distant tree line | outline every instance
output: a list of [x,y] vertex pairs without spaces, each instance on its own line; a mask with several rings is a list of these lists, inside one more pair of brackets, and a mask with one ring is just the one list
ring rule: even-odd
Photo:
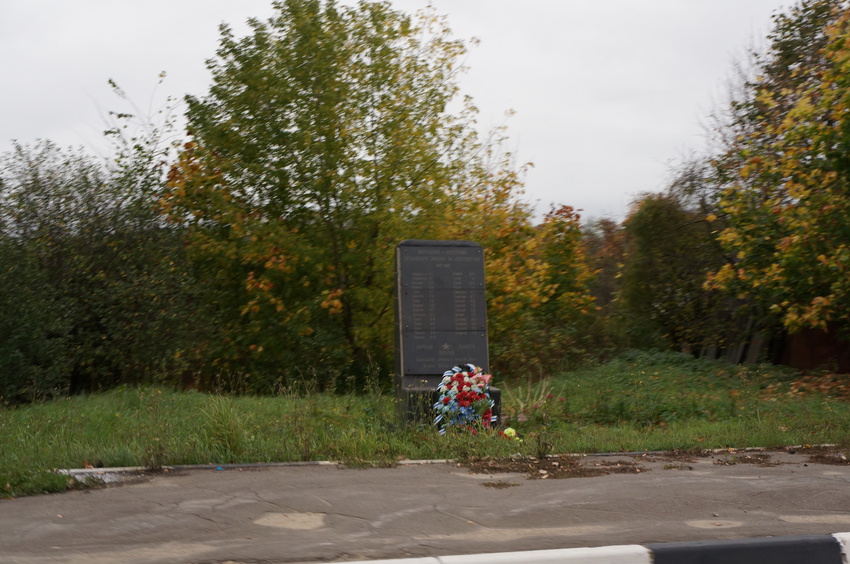
[[731,347],[742,335],[771,328],[846,327],[850,249],[847,190],[848,9],[843,1],[803,1],[776,18],[766,51],[754,53],[728,105],[715,115],[714,145],[678,168],[667,191],[638,198],[625,221],[595,220],[582,226],[578,212],[567,206],[553,207],[539,223],[522,197],[524,169],[504,147],[504,129],[480,135],[473,101],[460,95],[457,84],[466,48],[431,9],[410,17],[379,1],[346,8],[317,0],[286,0],[269,21],[251,20],[251,33],[239,39],[224,25],[217,53],[208,64],[213,83],[205,97],[186,97],[188,138],[178,148],[168,144],[171,120],[134,130],[122,127],[135,116],[116,114],[115,153],[106,161],[47,142],[13,146],[0,163],[0,401],[11,404],[129,384],[152,383],[228,392],[269,393],[309,384],[328,390],[361,390],[375,381],[389,385],[393,354],[393,249],[403,238],[476,240],[485,250],[492,369],[499,378],[533,378],[605,357],[627,347],[675,348],[694,352]]

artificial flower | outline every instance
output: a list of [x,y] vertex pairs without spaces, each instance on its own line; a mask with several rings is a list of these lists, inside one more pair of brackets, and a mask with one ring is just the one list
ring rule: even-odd
[[489,394],[489,385],[492,375],[483,373],[481,368],[471,364],[466,364],[461,366],[456,366],[444,373],[442,380],[436,389],[440,394],[438,401],[433,406],[437,415],[433,423],[439,426],[441,434],[445,433],[447,427],[452,426],[471,428],[475,425],[481,425],[488,428],[497,418],[491,413],[494,403]]

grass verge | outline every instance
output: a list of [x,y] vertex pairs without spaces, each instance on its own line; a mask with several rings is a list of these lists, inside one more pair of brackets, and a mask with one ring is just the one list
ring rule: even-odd
[[68,490],[81,485],[51,471],[57,468],[140,466],[155,468],[165,465],[335,460],[351,466],[393,465],[400,459],[497,457],[515,454],[537,456],[551,452],[605,452],[837,443],[848,444],[850,406],[845,390],[846,376],[825,374],[809,375],[774,366],[736,366],[666,353],[632,353],[601,366],[534,383],[499,383],[503,391],[503,414],[522,437],[522,441],[506,440],[495,433],[451,433],[441,436],[429,425],[404,425],[395,420],[391,397],[315,394],[268,397],[234,397],[146,388],[127,388],[29,406],[0,410],[0,495],[10,497]]

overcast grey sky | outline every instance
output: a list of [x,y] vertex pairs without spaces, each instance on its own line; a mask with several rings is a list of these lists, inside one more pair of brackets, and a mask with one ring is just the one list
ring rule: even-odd
[[[517,111],[508,121],[510,145],[520,160],[535,164],[526,179],[526,198],[545,212],[550,203],[567,204],[584,210],[581,216],[621,218],[637,193],[663,190],[671,161],[702,145],[702,120],[723,96],[725,81],[748,47],[760,43],[770,29],[771,15],[793,3],[783,0],[432,0],[438,12],[446,14],[457,38],[477,37],[482,42],[468,54],[469,71],[462,80],[462,91],[475,99],[483,128],[503,123],[506,110]],[[160,106],[167,95],[204,94],[210,82],[204,61],[213,56],[218,40],[218,24],[225,21],[243,36],[247,17],[268,18],[273,12],[270,0],[0,0],[0,151],[9,150],[13,139],[26,144],[41,138],[103,152],[101,136],[107,111],[125,109],[106,84],[112,77],[141,108]],[[411,13],[428,4],[428,0],[391,0],[394,7]],[[153,94],[159,72],[167,71],[165,83]]]

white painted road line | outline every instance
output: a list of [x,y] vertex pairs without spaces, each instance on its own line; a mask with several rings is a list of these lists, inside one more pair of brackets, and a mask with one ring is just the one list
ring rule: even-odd
[[612,546],[447,556],[353,562],[349,564],[696,564],[769,564],[777,562],[800,564],[850,564],[850,533],[835,533],[830,535],[808,535],[793,537],[776,537],[671,543],[640,545],[616,545]]
[[639,545],[619,545],[603,547],[562,549],[531,551],[515,553],[497,553],[482,555],[466,555],[437,557],[439,564],[588,564],[652,564],[652,558],[649,549]]
[[615,545],[615,546],[557,549],[530,551],[446,556],[354,562],[349,564],[613,564],[652,564],[651,550],[639,545]]

